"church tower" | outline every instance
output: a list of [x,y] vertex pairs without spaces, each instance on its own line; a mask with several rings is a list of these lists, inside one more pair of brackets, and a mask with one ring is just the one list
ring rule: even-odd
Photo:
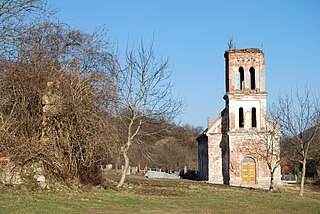
[[249,130],[259,130],[265,127],[264,115],[266,114],[266,100],[267,94],[265,84],[265,61],[263,52],[256,48],[247,48],[249,49],[231,50],[227,50],[225,53],[226,67],[226,93],[224,97],[226,104],[226,110],[228,113],[228,126],[226,131],[231,132],[246,132]]
[[265,62],[264,53],[260,50],[256,48],[247,48],[249,49],[231,50],[225,51],[226,71],[226,93],[224,97],[226,104],[225,113],[223,117],[227,122],[222,131],[225,140],[224,143],[226,145],[223,152],[227,154],[223,158],[227,159],[225,165],[225,172],[223,172],[231,184],[235,185],[240,184],[256,184],[259,180],[259,175],[266,173],[261,172],[262,168],[259,169],[258,159],[246,153],[255,149],[249,149],[254,146],[252,138],[265,129],[266,109],[266,102],[267,94],[265,84]]
[[[266,114],[266,99],[268,94],[266,90],[265,65],[265,60],[264,53],[257,48],[249,48],[245,49],[227,50],[224,55],[226,64],[225,67],[226,92],[224,96],[225,103],[225,107],[213,122],[208,119],[208,127],[197,139],[198,143],[199,177],[213,183],[227,184],[239,186],[247,185],[252,186],[268,187],[270,180],[270,172],[268,168],[267,160],[262,157],[264,155],[258,155],[257,151],[261,152],[262,142],[269,138],[268,125],[271,120]],[[274,178],[277,185],[281,182],[280,167],[276,170]],[[279,146],[278,140],[275,144],[277,151]],[[279,139],[280,134],[276,137]]]

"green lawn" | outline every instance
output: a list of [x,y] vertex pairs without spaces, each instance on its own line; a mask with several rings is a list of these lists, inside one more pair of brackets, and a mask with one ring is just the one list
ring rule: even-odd
[[298,190],[293,190],[283,189],[278,192],[269,192],[262,190],[257,190],[205,184],[200,182],[181,180],[151,180],[133,176],[128,179],[129,187],[122,189],[109,189],[95,188],[88,192],[78,192],[73,190],[53,191],[36,191],[32,192],[3,189],[0,198],[0,213],[109,213],[320,213],[320,192],[316,189],[307,189],[306,193],[304,197],[298,197]]

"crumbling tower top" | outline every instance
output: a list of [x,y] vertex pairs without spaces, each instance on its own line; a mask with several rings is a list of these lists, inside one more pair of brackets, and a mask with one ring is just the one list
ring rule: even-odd
[[224,55],[226,64],[226,92],[229,93],[239,93],[245,92],[258,93],[265,92],[265,59],[263,51],[257,48],[245,48],[247,49],[242,49],[226,50]]

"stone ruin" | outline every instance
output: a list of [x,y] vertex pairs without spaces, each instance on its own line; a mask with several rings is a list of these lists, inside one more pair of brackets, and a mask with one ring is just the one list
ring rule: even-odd
[[[30,165],[21,167],[17,165],[12,161],[10,157],[0,157],[0,182],[6,185],[19,185],[24,183],[24,179],[21,177],[32,177],[42,189],[48,189],[49,187],[45,178],[44,173],[43,167],[41,162],[35,162]],[[40,142],[44,143],[48,142],[48,134],[51,128],[48,121],[51,117],[56,115],[59,111],[60,106],[59,103],[60,96],[59,95],[59,84],[58,80],[57,82],[48,82],[46,90],[42,98],[43,111],[42,132]]]

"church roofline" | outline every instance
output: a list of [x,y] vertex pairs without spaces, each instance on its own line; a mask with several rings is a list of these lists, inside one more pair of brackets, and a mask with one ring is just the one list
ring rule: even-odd
[[[224,108],[217,116],[214,121],[209,124],[208,125],[209,130],[216,122],[217,124],[217,121],[221,118],[222,118],[223,115],[226,110],[226,108]],[[210,128],[209,126],[210,124]]]

